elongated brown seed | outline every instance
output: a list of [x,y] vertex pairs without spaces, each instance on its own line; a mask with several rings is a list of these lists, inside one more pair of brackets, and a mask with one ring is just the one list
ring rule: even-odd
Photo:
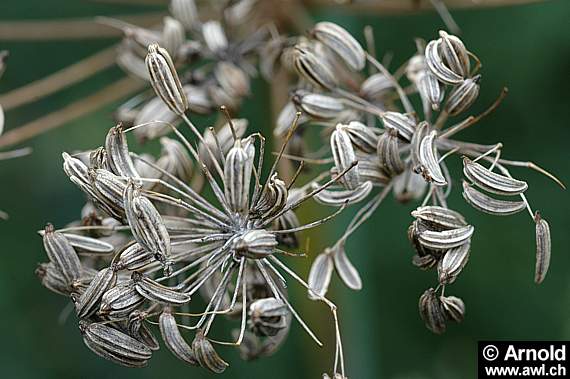
[[420,315],[428,329],[434,333],[441,334],[446,331],[446,318],[443,307],[433,288],[430,288],[423,293],[419,300],[419,309]]
[[332,254],[335,268],[339,276],[346,286],[354,290],[358,290],[362,289],[362,281],[359,273],[350,260],[349,260],[345,250],[344,244],[339,244],[337,248],[335,248]]
[[448,249],[460,246],[467,242],[471,237],[474,231],[474,227],[470,225],[450,230],[440,231],[436,231],[426,230],[419,233],[419,242],[426,247],[431,249],[442,250]]
[[159,303],[169,305],[181,305],[190,301],[191,297],[187,294],[162,285],[155,281],[142,275],[141,273],[134,271],[131,278],[134,280],[136,289],[139,294],[149,300]]
[[463,171],[465,176],[475,185],[489,192],[501,195],[518,195],[526,191],[528,187],[526,182],[493,172],[478,163],[473,161],[464,156],[463,161],[464,168]]
[[48,257],[62,275],[65,280],[67,285],[72,286],[79,280],[81,272],[81,264],[76,252],[68,240],[62,233],[55,231],[53,225],[49,224],[45,227],[45,232],[43,238],[44,247]]
[[255,150],[252,143],[243,144],[242,140],[238,139],[228,153],[226,157],[226,163],[224,169],[224,190],[226,199],[232,211],[242,213],[248,210],[249,204],[249,199],[250,185],[252,173]]
[[308,279],[308,284],[310,289],[308,293],[309,298],[316,300],[325,295],[328,289],[334,267],[334,263],[331,254],[330,249],[326,249],[324,253],[319,254],[312,263]]
[[[321,204],[332,206],[342,206],[346,204],[354,204],[359,202],[366,198],[373,188],[372,182],[367,181],[362,183],[352,190],[333,190],[325,189],[314,195],[314,199]],[[312,188],[317,188],[320,186],[316,183],[314,183]]]
[[444,31],[439,31],[440,38],[441,42],[439,47],[442,55],[448,67],[456,74],[465,78],[469,76],[470,72],[470,62],[468,52],[462,41],[457,37],[449,34]]
[[485,213],[501,216],[512,215],[521,212],[526,208],[526,204],[522,201],[510,201],[493,198],[481,192],[474,188],[467,182],[463,180],[463,190],[462,195],[467,202],[476,209]]
[[126,187],[124,199],[124,207],[128,221],[136,241],[148,251],[152,251],[157,259],[167,266],[167,259],[170,255],[171,250],[170,237],[160,214],[151,202],[140,193],[140,187],[139,189],[133,181]]
[[462,299],[454,296],[440,296],[440,299],[443,309],[448,320],[451,320],[459,323],[463,321],[465,314],[465,305]]
[[450,209],[439,206],[423,206],[418,208],[411,213],[414,217],[420,220],[429,230],[446,230],[459,228],[467,225],[464,217],[460,213]]
[[452,90],[446,103],[446,107],[445,108],[449,115],[454,116],[459,114],[467,110],[474,103],[478,96],[480,87],[479,82],[481,78],[481,74],[474,77],[466,79],[460,84]]
[[540,284],[544,279],[549,269],[551,253],[551,243],[550,228],[548,222],[542,218],[539,212],[535,212],[536,234],[536,255],[535,278],[535,283]]
[[97,311],[100,300],[106,291],[114,285],[117,279],[117,275],[114,269],[109,267],[99,271],[85,291],[79,298],[75,305],[78,318],[85,318],[90,316]]
[[343,28],[336,24],[331,22],[318,22],[312,30],[312,35],[318,40],[335,52],[347,65],[349,67],[355,71],[359,71],[364,68],[366,61],[366,57],[363,49],[356,39],[347,31]]
[[[338,124],[331,135],[330,140],[331,148],[336,168],[339,173],[349,168],[357,159],[350,137],[343,124]],[[355,189],[358,185],[360,181],[358,168],[354,167],[346,173],[342,179],[342,183],[349,189]]]
[[437,151],[435,143],[437,132],[434,130],[422,139],[419,148],[419,159],[421,166],[421,173],[425,180],[438,186],[442,186],[448,184],[442,172],[437,155]]
[[152,356],[152,352],[147,346],[126,334],[106,324],[100,323],[90,323],[80,320],[79,327],[85,343],[93,352],[102,357],[124,366],[131,367],[143,367]]
[[170,109],[174,114],[183,115],[188,108],[188,101],[171,58],[167,50],[162,48],[157,44],[151,44],[148,48],[148,52],[145,61],[148,71],[150,75],[151,83],[156,93]]
[[470,243],[467,242],[462,245],[448,250],[438,264],[438,275],[440,284],[444,285],[453,283],[467,263],[468,261],[470,249]]
[[159,325],[162,338],[168,348],[172,353],[175,356],[179,359],[191,365],[195,366],[199,365],[197,361],[191,346],[187,343],[181,334],[174,316],[173,316],[170,308],[165,307],[159,317]]
[[385,133],[378,138],[377,151],[377,155],[380,166],[388,177],[394,177],[400,174],[404,171],[405,167],[403,160],[401,159],[399,150],[398,133],[396,129],[387,126]]
[[194,340],[192,343],[192,348],[196,359],[200,366],[209,370],[215,373],[222,373],[229,365],[217,353],[212,344],[203,334],[202,330],[198,329]]
[[325,60],[320,58],[309,48],[307,46],[297,45],[294,51],[294,62],[295,68],[300,75],[314,85],[325,89],[332,90],[338,86],[338,81],[332,72]]
[[122,282],[107,290],[102,296],[99,309],[99,314],[107,317],[111,319],[122,319],[128,316],[133,310],[144,302],[145,298],[139,294],[135,287],[135,282],[131,279]]

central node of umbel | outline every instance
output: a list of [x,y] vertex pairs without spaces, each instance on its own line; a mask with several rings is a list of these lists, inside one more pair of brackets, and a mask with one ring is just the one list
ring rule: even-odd
[[263,229],[256,229],[247,231],[233,241],[232,248],[238,255],[254,259],[261,259],[270,256],[273,252],[278,243],[274,234]]

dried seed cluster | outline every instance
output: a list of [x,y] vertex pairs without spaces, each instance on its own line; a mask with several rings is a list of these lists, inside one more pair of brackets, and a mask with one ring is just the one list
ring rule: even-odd
[[[464,115],[478,97],[481,79],[479,59],[457,37],[441,31],[438,38],[428,42],[417,41],[418,52],[393,75],[364,49],[348,31],[331,22],[320,22],[304,37],[299,37],[293,45],[283,47],[281,59],[284,69],[293,70],[298,74],[297,88],[279,116],[275,130],[275,136],[284,136],[286,123],[297,110],[303,113],[296,133],[301,137],[304,130],[315,125],[322,126],[322,145],[330,148],[330,154],[319,145],[316,152],[309,152],[306,145],[289,152],[291,160],[322,165],[332,164],[329,172],[332,179],[355,163],[356,167],[334,185],[314,197],[319,202],[328,206],[357,205],[359,209],[341,237],[314,259],[309,277],[310,295],[326,295],[334,270],[349,288],[360,289],[362,280],[346,254],[346,240],[365,221],[370,217],[391,191],[399,202],[424,199],[412,215],[415,219],[408,230],[408,236],[416,253],[411,262],[422,270],[437,269],[438,286],[425,292],[420,299],[420,313],[428,328],[435,333],[444,333],[447,321],[462,321],[466,307],[460,298],[444,295],[445,288],[456,280],[468,261],[475,228],[459,213],[448,206],[447,201],[454,180],[444,161],[454,155],[463,156],[463,196],[468,204],[483,212],[494,215],[510,215],[527,209],[537,224],[537,258],[535,280],[538,284],[544,279],[550,260],[550,236],[547,222],[533,213],[525,195],[528,184],[511,176],[508,166],[533,168],[560,183],[555,177],[532,163],[501,159],[502,143],[489,146],[455,140],[455,134],[476,123],[498,105],[505,93],[482,115],[470,116],[448,126],[450,117]],[[416,111],[408,97],[409,93],[420,97],[423,112]]]
[[[289,302],[286,275],[310,290],[307,284],[283,262],[281,256],[296,255],[283,249],[298,247],[298,232],[319,226],[339,213],[302,225],[294,214],[298,207],[350,173],[355,164],[345,166],[335,179],[317,187],[311,183],[294,189],[295,180],[286,184],[276,171],[279,155],[267,176],[262,175],[265,139],[257,133],[244,136],[247,122],[229,119],[218,131],[211,129],[202,135],[184,114],[185,107],[177,73],[166,50],[155,44],[149,46],[147,60],[149,73],[158,97],[181,117],[200,143],[197,148],[171,125],[178,139],[161,138],[162,152],[158,158],[130,151],[127,140],[127,132],[148,126],[143,124],[127,129],[120,124],[110,129],[103,145],[87,152],[71,155],[63,152],[64,172],[88,196],[81,220],[57,231],[50,223],[41,233],[49,262],[40,265],[36,272],[45,287],[72,300],[85,345],[99,356],[126,367],[143,367],[159,347],[158,341],[148,324],[158,324],[161,336],[168,349],[183,362],[221,374],[228,366],[216,350],[216,345],[238,346],[245,360],[272,355],[283,343],[294,318],[317,343],[321,343]],[[209,337],[217,315],[240,320],[232,341],[224,342]],[[335,370],[344,373],[342,346],[335,305],[323,296],[314,295],[329,307],[334,317],[336,336]],[[201,311],[190,313],[195,295],[203,297],[207,305]],[[201,194],[203,186],[212,192],[213,201]]]
[[[459,141],[454,135],[475,124],[497,107],[507,91],[483,114],[464,117],[480,93],[480,61],[457,36],[441,31],[433,41],[416,41],[418,52],[393,74],[372,55],[374,43],[371,30],[366,30],[368,49],[364,49],[351,33],[333,22],[319,22],[303,37],[283,37],[270,26],[238,34],[254,15],[256,0],[229,2],[217,20],[202,21],[194,0],[171,0],[169,14],[158,28],[142,28],[113,20],[104,21],[125,31],[116,61],[128,72],[149,81],[154,93],[138,95],[117,109],[118,124],[109,130],[103,145],[82,153],[63,155],[65,173],[88,197],[80,219],[59,231],[49,223],[41,233],[49,262],[39,264],[36,273],[45,287],[72,300],[85,345],[98,355],[126,367],[144,367],[160,345],[150,325],[156,324],[167,349],[182,362],[221,374],[228,366],[214,346],[220,345],[238,346],[243,359],[250,360],[275,353],[284,342],[294,318],[318,344],[322,344],[291,305],[285,276],[289,276],[306,288],[309,297],[327,304],[334,319],[336,348],[332,376],[323,373],[323,378],[346,379],[337,307],[325,297],[335,271],[348,288],[360,290],[364,282],[347,254],[347,240],[372,215],[391,192],[398,202],[418,201],[407,235],[415,252],[411,262],[420,269],[437,271],[437,283],[419,297],[419,313],[429,331],[443,334],[449,321],[461,322],[466,314],[464,300],[444,293],[465,268],[476,240],[475,229],[463,215],[449,207],[447,201],[454,179],[444,160],[457,155],[463,158],[462,193],[467,204],[490,215],[511,215],[527,209],[536,225],[535,283],[543,282],[551,260],[550,226],[526,199],[527,182],[512,177],[509,166],[535,169],[561,184],[554,176],[532,163],[502,159],[502,144],[484,145]],[[290,98],[278,116],[273,134],[285,141],[268,173],[263,175],[265,140],[259,133],[247,134],[248,120],[230,118],[250,91],[250,80],[258,71],[268,80],[283,69],[296,79]],[[322,225],[349,206],[359,207],[343,234],[313,259],[307,283],[284,263],[281,256],[301,255],[288,251],[299,247],[299,232]],[[336,209],[331,215],[302,225],[294,211],[308,199]],[[219,341],[209,337],[218,314],[240,322],[232,332],[233,341]],[[200,132],[186,113],[209,114],[221,106],[226,122]],[[131,131],[142,141],[160,137],[160,156],[133,152],[126,139]],[[305,164],[328,167],[302,186],[294,186]],[[291,181],[277,173],[278,163],[285,158],[300,164]],[[321,139],[313,152],[303,133],[314,125],[322,127]],[[204,298],[206,307],[197,311],[192,310],[195,295]],[[175,127],[182,123],[193,135],[191,142]],[[418,96],[422,110],[415,110],[408,96]],[[0,133],[4,122],[0,107]],[[462,119],[451,124],[450,118],[458,116]],[[172,131],[176,138],[164,136]]]
[[[269,29],[266,25],[257,30],[251,21],[255,16],[255,1],[243,0],[227,6],[221,14],[221,18],[202,21],[194,0],[171,0],[169,9],[170,13],[158,28],[143,28],[117,20],[103,19],[106,23],[123,31],[124,37],[117,51],[117,62],[127,73],[149,81],[154,88],[158,98],[145,93],[137,95],[119,107],[115,115],[117,121],[129,126],[149,123],[147,127],[138,129],[134,132],[140,140],[154,139],[171,131],[164,122],[175,123],[179,122],[178,116],[188,109],[197,114],[211,114],[222,104],[232,111],[238,110],[243,99],[250,94],[250,79],[257,74],[256,64],[269,36]],[[181,74],[176,83],[169,83],[174,79],[171,73],[175,66]],[[147,56],[147,47],[154,44],[162,45],[162,50],[157,49]],[[149,75],[148,64],[164,68]],[[165,86],[170,84],[177,90],[169,93]]]

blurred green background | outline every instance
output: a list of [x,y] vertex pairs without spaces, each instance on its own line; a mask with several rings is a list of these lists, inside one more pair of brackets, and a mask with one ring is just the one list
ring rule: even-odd
[[[353,378],[475,378],[478,340],[570,340],[570,205],[568,193],[535,172],[517,168],[513,173],[529,182],[528,198],[551,224],[553,254],[550,271],[543,285],[534,285],[534,225],[525,213],[503,219],[484,215],[467,206],[456,189],[449,205],[463,213],[476,228],[471,258],[460,279],[445,292],[465,299],[467,316],[461,325],[450,325],[446,334],[437,337],[425,329],[417,311],[417,299],[423,291],[436,283],[434,272],[421,272],[411,265],[411,249],[405,236],[414,204],[400,205],[390,198],[349,243],[348,250],[364,281],[364,289],[357,293],[344,288],[335,277],[329,296],[339,304],[349,377]],[[0,295],[1,328],[0,363],[2,378],[100,378],[211,377],[206,371],[185,366],[164,349],[154,355],[147,369],[124,369],[96,357],[83,345],[76,323],[71,319],[62,325],[57,322],[66,300],[42,288],[33,273],[37,263],[45,260],[41,240],[34,232],[50,221],[59,227],[78,217],[83,198],[78,189],[68,181],[61,168],[61,152],[98,146],[111,125],[112,106],[29,141],[35,153],[22,159],[0,163],[0,208],[10,213],[10,221],[1,222]],[[570,183],[569,148],[570,1],[560,0],[522,6],[453,12],[467,46],[483,60],[481,95],[474,109],[479,111],[492,102],[505,84],[510,94],[497,112],[461,135],[462,139],[484,143],[504,142],[504,157],[533,161],[552,170],[566,183]],[[283,349],[272,357],[249,363],[242,362],[235,350],[223,349],[221,354],[232,364],[223,376],[235,378],[316,378],[330,369],[334,343],[328,308],[308,300],[300,287],[291,284],[291,298],[328,346],[319,349],[296,323]],[[9,68],[0,82],[0,94],[43,76],[114,43],[115,39],[47,42],[9,42],[0,38],[0,49],[10,49]],[[332,12],[315,14],[315,19],[337,21],[361,38],[364,24],[374,25],[378,54],[393,52],[395,68],[414,52],[413,37],[433,38],[443,25],[435,13],[389,17]],[[65,0],[0,1],[0,21],[127,14],[156,8]],[[82,97],[122,77],[121,71],[115,67],[53,96],[7,113],[6,129],[12,129]],[[271,115],[267,86],[260,80],[241,115],[250,118],[252,129],[270,133]],[[310,236],[313,255],[344,230],[352,212],[348,212]],[[306,278],[310,260],[297,260],[290,263]],[[302,212],[306,220],[318,207],[311,205]],[[460,167],[457,159],[450,167],[458,178]]]

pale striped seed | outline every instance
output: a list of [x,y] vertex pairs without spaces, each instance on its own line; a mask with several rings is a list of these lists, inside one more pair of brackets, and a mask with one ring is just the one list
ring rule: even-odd
[[149,330],[144,322],[147,317],[148,317],[148,313],[143,311],[135,310],[128,317],[127,325],[127,329],[130,335],[139,341],[143,343],[153,351],[159,350],[160,347],[157,339],[151,331]]
[[500,216],[512,215],[522,211],[526,208],[526,204],[522,201],[511,201],[496,199],[489,196],[477,190],[465,181],[462,182],[463,190],[462,195],[467,202],[476,209],[485,213]]
[[75,286],[81,275],[81,263],[74,249],[66,237],[61,233],[56,231],[51,223],[45,227],[45,232],[43,238],[44,247],[50,261],[54,264],[56,268],[62,275],[65,281],[68,286]]
[[92,150],[89,154],[89,163],[91,168],[111,170],[108,157],[107,150],[101,146],[96,149]]
[[422,255],[416,254],[412,257],[412,261],[413,265],[421,269],[422,270],[426,270],[430,269],[434,267],[438,264],[438,260],[437,258],[430,254],[421,256]]
[[427,102],[435,112],[440,109],[440,105],[443,100],[445,93],[444,89],[442,85],[434,74],[430,70],[426,70],[418,77],[418,81],[416,84],[419,93],[423,101]]
[[108,267],[99,271],[87,288],[79,298],[75,304],[76,311],[78,318],[86,318],[91,316],[97,311],[100,300],[104,293],[116,283],[117,277],[116,271],[112,268]]
[[135,183],[131,182],[126,187],[124,198],[124,205],[126,216],[135,240],[148,251],[153,252],[156,259],[162,262],[166,271],[168,263],[167,260],[171,252],[170,236],[159,212],[149,200],[141,194]]
[[94,352],[104,358],[119,364],[130,367],[134,366],[137,367],[144,366],[147,360],[151,358],[152,352],[147,346],[128,335],[106,324],[100,323],[90,323],[80,320],[79,327],[87,346]]
[[316,24],[311,33],[315,38],[335,52],[350,68],[356,71],[361,71],[364,67],[366,62],[366,58],[364,50],[355,38],[347,31],[338,25],[331,22],[320,22]]
[[344,244],[338,244],[338,246],[333,250],[332,255],[334,263],[335,268],[337,273],[345,285],[350,288],[354,290],[358,290],[362,289],[362,281],[359,273],[347,256],[345,249]]
[[186,40],[185,33],[185,29],[183,25],[179,20],[172,17],[167,16],[163,18],[162,43],[165,49],[176,59],[179,50]]
[[472,161],[468,158],[464,156],[463,163],[464,167],[463,170],[464,174],[473,184],[486,191],[501,195],[518,195],[526,191],[528,187],[526,182],[493,172],[476,162]]
[[347,124],[343,125],[343,128],[348,134],[354,147],[358,150],[365,153],[372,153],[376,152],[378,141],[378,137],[372,128],[369,127],[358,121],[352,121]]
[[[338,124],[331,135],[330,140],[331,148],[336,168],[338,172],[342,172],[349,168],[353,163],[357,161],[356,155],[351,141],[350,136],[344,127],[344,124]],[[358,167],[355,167],[346,172],[346,173],[341,180],[344,185],[349,189],[356,189],[360,182]]]
[[550,228],[548,222],[542,218],[539,212],[535,212],[536,234],[536,254],[535,277],[535,283],[540,284],[544,279],[549,269],[551,254],[551,241]]
[[102,296],[98,313],[99,315],[107,317],[111,319],[121,319],[126,317],[136,308],[144,302],[145,298],[140,295],[136,290],[134,281],[131,279],[122,282],[107,290]]
[[231,97],[240,98],[246,96],[250,93],[250,83],[249,76],[244,71],[244,70],[232,63],[224,61],[217,63],[214,72],[214,76],[222,89]]
[[170,13],[178,20],[183,24],[185,28],[189,30],[195,28],[200,23],[198,15],[198,11],[194,0],[171,0],[169,8]]
[[387,77],[381,73],[378,73],[371,75],[363,81],[360,87],[360,95],[365,98],[372,100],[379,100],[388,94],[392,90],[393,86],[393,82]]
[[105,150],[107,154],[107,163],[111,171],[118,176],[138,178],[139,177],[129,152],[126,135],[123,128],[122,124],[118,124],[118,125],[110,129],[106,136],[105,145]]
[[47,263],[43,263],[38,266],[35,271],[36,276],[40,279],[42,285],[53,292],[61,295],[68,296],[74,291],[76,291],[76,288],[72,287],[68,284],[67,284],[66,280],[61,273],[52,262]]
[[250,211],[251,215],[263,219],[267,219],[280,212],[287,203],[288,193],[287,184],[277,177],[277,173],[274,173],[271,178],[269,178],[259,198]]
[[[294,121],[297,116],[297,110],[294,102],[292,100],[287,102],[280,112],[277,118],[275,127],[273,131],[274,136],[279,137],[285,136],[293,124]],[[298,123],[300,125],[308,121],[308,118],[306,114],[302,114],[299,118]]]
[[138,125],[145,124],[145,127],[133,129],[133,133],[137,136],[138,140],[143,142],[155,139],[172,131],[168,125],[169,124],[177,125],[178,115],[170,110],[160,97],[154,97],[144,104],[137,114],[133,122],[134,125]]
[[[314,199],[321,204],[331,206],[340,206],[354,204],[359,202],[366,198],[373,188],[373,182],[367,181],[358,185],[355,189],[341,190],[337,190],[325,189],[314,195]],[[315,189],[319,187],[318,183],[313,183],[312,187]]]
[[152,250],[148,250],[146,249],[138,243],[135,242],[124,247],[122,251],[119,254],[119,256],[115,264],[116,264],[117,269],[123,270],[124,269],[132,271],[140,269],[156,261],[154,253]]
[[402,173],[405,169],[405,165],[400,156],[398,137],[398,132],[396,129],[389,127],[385,127],[386,131],[378,138],[377,149],[377,155],[380,166],[388,177],[392,178]]
[[[77,252],[84,253],[103,254],[107,254],[112,253],[115,249],[113,245],[100,239],[90,237],[77,234],[69,233],[62,233],[73,247],[75,248]],[[41,231],[40,235],[44,235],[46,231]]]
[[478,75],[472,78],[468,78],[463,81],[457,86],[451,92],[446,103],[445,109],[449,115],[454,116],[459,114],[467,110],[474,103],[478,96],[480,87],[479,82],[482,75]]
[[[370,181],[375,185],[383,185],[388,184],[390,180],[380,166],[380,164],[377,159],[373,156],[368,155],[363,157],[358,156],[358,163],[357,167],[359,172],[360,179],[362,182],[366,182]],[[338,174],[335,167],[333,167],[335,172],[330,172],[333,176]]]
[[468,241],[462,245],[451,249],[447,251],[439,262],[438,267],[438,276],[440,284],[445,285],[453,283],[467,263],[468,261],[470,250],[470,242]]
[[459,323],[463,321],[465,314],[465,306],[464,302],[460,298],[453,296],[440,296],[440,299],[443,309],[448,320],[451,320]]
[[469,76],[470,72],[470,62],[468,52],[462,41],[457,37],[449,34],[444,31],[439,31],[441,41],[440,46],[440,50],[447,65],[454,73],[464,78]]
[[420,220],[428,229],[435,230],[444,230],[460,228],[467,225],[467,224],[463,216],[458,212],[451,210],[451,209],[438,206],[423,206],[418,208],[411,213],[414,217]]
[[296,45],[294,52],[294,66],[299,75],[315,86],[330,90],[335,89],[338,85],[338,81],[336,77],[325,61],[319,57],[307,46],[301,45]]
[[474,231],[474,226],[468,225],[463,227],[444,231],[436,231],[426,230],[419,233],[419,242],[424,246],[431,249],[441,250],[445,250],[460,246],[469,241]]
[[90,186],[89,175],[89,168],[80,160],[71,156],[67,153],[63,151],[62,156],[64,161],[63,166],[64,171],[69,178],[75,177],[86,185]]
[[435,139],[438,133],[434,130],[422,139],[419,148],[419,161],[421,165],[420,172],[426,181],[438,186],[442,186],[448,184],[442,172],[437,154],[437,150],[435,144]]
[[270,297],[256,300],[250,304],[248,313],[249,319],[249,326],[254,333],[259,336],[268,336],[273,337],[288,326],[288,318],[290,314],[286,304],[280,299]]
[[309,273],[308,282],[309,288],[308,295],[311,300],[316,300],[323,296],[327,293],[334,267],[334,263],[332,258],[330,249],[325,249],[325,251],[317,256],[313,262]]
[[[200,159],[211,171],[213,168],[213,163],[207,149],[206,144],[212,152],[216,152],[216,158],[220,164],[222,157],[217,155],[221,152],[225,156],[234,145],[235,141],[233,137],[232,130],[229,123],[225,123],[219,130],[215,132],[215,137],[209,129],[204,132],[203,139],[205,143],[200,142],[198,151]],[[241,138],[245,133],[248,126],[248,121],[245,119],[232,119],[233,127],[236,133],[236,137]]]
[[185,93],[182,89],[181,83],[171,58],[168,52],[157,44],[151,44],[148,48],[148,53],[145,60],[146,65],[150,75],[150,81],[156,93],[169,108],[173,112],[178,115],[183,115],[188,108],[188,101]]
[[151,301],[168,305],[181,305],[189,302],[191,298],[188,294],[184,293],[162,285],[155,281],[142,275],[142,274],[136,271],[131,275],[135,283],[135,288],[140,295]]
[[[209,97],[207,90],[204,85],[200,86],[188,84],[183,85],[183,91],[185,92],[188,102],[189,110],[194,113],[201,114],[209,114],[212,112],[215,105]],[[158,120],[162,120],[161,118],[157,118]]]
[[92,196],[98,201],[106,206],[112,212],[108,215],[121,219],[122,219],[124,214],[123,195],[126,188],[125,181],[107,170],[99,169],[95,170],[90,170],[89,173],[91,184],[94,191],[92,189]]
[[172,174],[182,181],[187,182],[191,180],[193,172],[193,162],[189,155],[188,151],[181,142],[167,137],[159,138],[162,149],[161,156],[156,163],[159,167]]
[[432,73],[443,83],[453,85],[457,85],[463,81],[463,77],[454,72],[444,63],[442,55],[440,51],[440,47],[442,43],[442,39],[437,39],[429,42],[425,50],[425,62]]
[[239,213],[243,213],[247,211],[249,206],[249,201],[250,185],[254,161],[255,149],[252,143],[244,143],[239,139],[235,141],[234,146],[227,154],[224,169],[224,190],[226,199],[232,211]]
[[420,148],[422,140],[429,134],[429,124],[425,121],[421,121],[418,125],[412,137],[411,143],[411,151],[410,155],[412,162],[412,168],[416,173],[420,173],[422,164],[420,160]]
[[227,49],[228,45],[228,41],[226,35],[220,22],[216,21],[206,21],[202,26],[202,34],[205,42],[209,50],[215,53],[219,53],[223,50]]
[[[330,96],[301,90],[297,90],[293,95],[292,100],[299,110],[303,112],[312,118],[320,120],[332,120],[338,118],[339,114],[345,109],[344,105],[340,99]],[[292,123],[289,123],[288,127],[290,127]]]
[[166,346],[171,352],[175,356],[180,360],[194,366],[198,366],[198,361],[197,361],[191,346],[187,343],[180,332],[175,318],[172,314],[170,308],[165,307],[159,317],[159,326],[162,338]]
[[244,233],[233,241],[232,248],[237,254],[252,259],[262,259],[272,255],[278,243],[274,234],[262,229],[253,229],[255,230],[250,230]]
[[408,167],[403,173],[392,179],[394,198],[401,203],[406,203],[412,200],[418,200],[424,195],[427,185],[426,181],[419,175],[414,172]]
[[199,365],[215,373],[222,373],[229,365],[216,352],[212,344],[203,334],[202,330],[198,329],[196,333],[195,338],[192,343],[192,348],[196,359]]
[[419,301],[419,309],[420,315],[428,329],[434,333],[441,334],[446,331],[446,316],[443,307],[434,290],[430,288],[423,293]]
[[407,141],[411,141],[413,135],[416,130],[416,121],[414,117],[408,114],[398,113],[400,112],[387,111],[382,114],[381,119],[386,129],[390,128],[394,129],[398,131],[398,135],[403,139]]

